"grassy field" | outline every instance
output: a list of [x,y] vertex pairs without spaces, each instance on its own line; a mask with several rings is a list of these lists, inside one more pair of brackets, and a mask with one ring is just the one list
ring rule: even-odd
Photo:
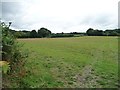
[[24,84],[26,87],[35,88],[39,88],[43,87],[54,88],[59,87],[57,88],[64,87],[69,87],[90,88],[94,87],[99,88],[113,88],[118,87],[118,41],[117,37],[90,37],[84,36],[86,37],[66,38],[52,38],[32,39],[19,39],[19,42],[25,43],[23,48],[28,49],[29,53],[29,57],[27,59],[26,66],[25,66],[27,70],[28,70],[27,75],[24,79],[23,77]]

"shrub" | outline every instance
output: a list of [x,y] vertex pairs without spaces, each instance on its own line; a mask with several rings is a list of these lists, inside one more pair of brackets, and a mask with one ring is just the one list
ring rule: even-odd
[[[20,84],[18,83],[21,82],[23,75],[21,78],[20,73],[20,71],[21,73],[23,69],[24,71],[25,58],[27,57],[27,53],[24,53],[24,50],[23,52],[21,47],[23,46],[21,44],[17,42],[16,38],[14,36],[11,32],[9,28],[11,24],[10,22],[8,27],[6,24],[5,26],[5,23],[1,23],[0,27],[2,28],[2,47],[1,45],[2,49],[2,61],[4,61],[8,62],[10,66],[10,71],[6,74],[7,73],[3,73],[2,78],[3,76],[3,87],[8,87],[12,86],[13,83],[17,83],[15,84],[19,85],[15,87],[19,87]],[[16,80],[16,79],[20,81],[15,82],[17,81],[11,82],[12,79]],[[9,82],[10,84],[11,85],[7,85],[7,83],[5,82]],[[6,67],[4,71],[6,72],[7,71]]]

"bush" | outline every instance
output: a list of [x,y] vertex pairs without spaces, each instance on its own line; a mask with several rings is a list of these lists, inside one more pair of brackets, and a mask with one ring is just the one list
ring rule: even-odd
[[[9,22],[9,26],[6,26],[4,23],[1,23],[0,27],[2,28],[2,47],[1,45],[2,49],[2,61],[4,61],[8,62],[10,66],[10,70],[7,74],[3,73],[3,87],[12,87],[12,85],[13,83],[17,84],[16,87],[19,87],[20,84],[18,83],[21,82],[23,76],[20,76],[20,74],[22,71],[23,69],[24,71],[25,58],[28,56],[27,53],[24,53],[21,48],[22,46],[23,45],[19,44],[14,36],[10,31],[9,27],[10,27],[10,23]],[[16,82],[15,80],[17,80],[15,79],[20,80]],[[9,82],[9,84],[6,83]],[[14,82],[13,81],[14,78]]]

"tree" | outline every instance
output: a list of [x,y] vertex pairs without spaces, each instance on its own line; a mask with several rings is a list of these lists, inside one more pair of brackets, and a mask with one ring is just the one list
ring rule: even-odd
[[30,33],[30,37],[33,38],[37,38],[38,35],[37,34],[36,30],[32,30]]
[[120,34],[120,30],[119,29],[116,29],[112,30],[105,30],[104,32],[106,36],[119,36]]
[[92,36],[94,31],[94,29],[90,28],[86,31],[87,35]]
[[88,36],[101,36],[105,35],[103,31],[101,30],[95,30],[91,28],[89,28],[86,32]]
[[94,30],[93,35],[96,36],[103,36],[104,34],[105,33],[101,30]]
[[43,37],[50,37],[51,33],[51,31],[43,27],[42,29],[41,27],[38,31],[38,37],[42,38]]

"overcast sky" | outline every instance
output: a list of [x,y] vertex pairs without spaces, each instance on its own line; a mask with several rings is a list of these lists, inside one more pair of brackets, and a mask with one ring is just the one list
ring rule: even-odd
[[42,27],[44,27],[50,30],[55,33],[60,32],[84,32],[89,28],[106,30],[104,29],[113,29],[118,27],[118,1],[120,0],[2,0],[2,20],[6,22],[13,21],[12,26],[11,28],[19,30],[29,30],[29,31],[34,29],[37,30]]

